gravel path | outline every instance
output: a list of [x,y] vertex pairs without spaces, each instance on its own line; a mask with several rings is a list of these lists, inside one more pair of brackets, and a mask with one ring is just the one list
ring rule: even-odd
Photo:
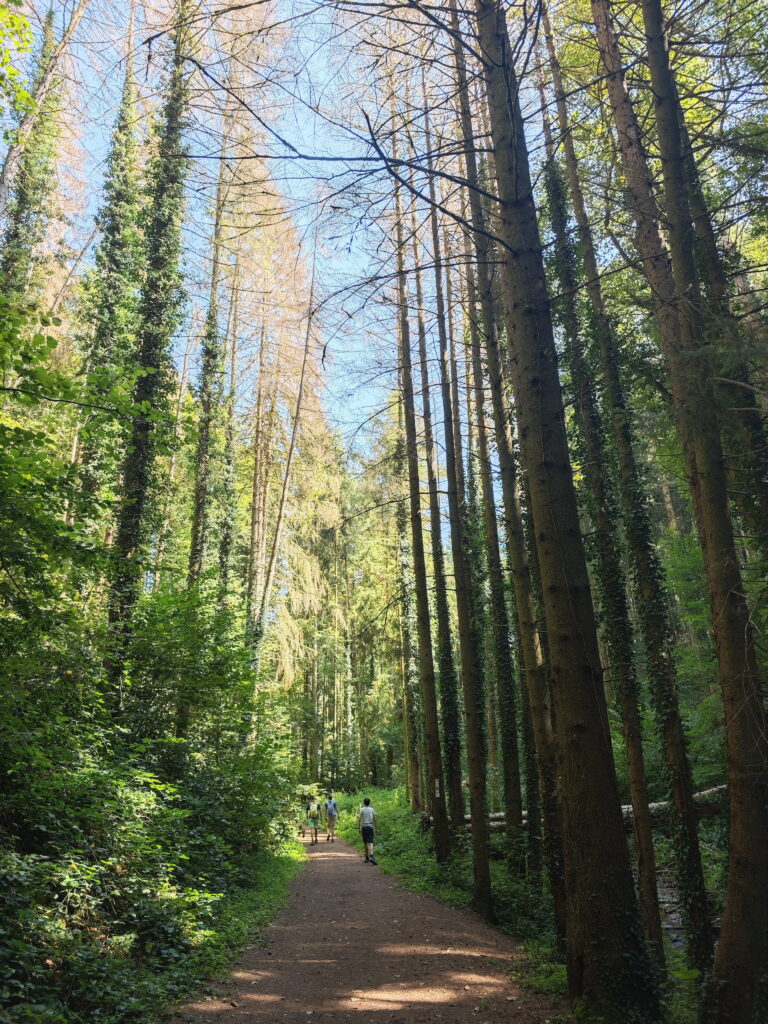
[[400,888],[394,878],[363,862],[356,850],[340,840],[329,844],[322,835],[319,845],[308,847],[309,863],[292,885],[287,903],[267,930],[264,944],[248,948],[228,981],[217,987],[219,995],[188,1003],[173,1019],[173,1024],[193,1021],[197,1024],[304,1024],[319,1019],[325,1024],[493,1024],[537,1024],[565,1020],[564,1009],[548,999],[523,992],[507,975],[521,956],[514,941],[486,924],[471,911],[458,910]]

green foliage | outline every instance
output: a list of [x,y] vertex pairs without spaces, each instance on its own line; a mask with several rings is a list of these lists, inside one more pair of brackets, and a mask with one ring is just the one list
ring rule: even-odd
[[[24,84],[17,63],[18,58],[30,48],[32,37],[28,19],[16,9],[23,7],[21,0],[8,0],[0,4],[0,116],[8,109],[21,110],[27,108],[30,102],[30,96]],[[5,141],[9,141],[13,133],[7,129],[4,133]]]
[[243,939],[256,905],[261,905],[261,919],[275,906],[298,863],[296,851],[284,846],[284,813],[291,797],[288,779],[277,777],[269,750],[249,748],[228,754],[217,763],[198,756],[179,785],[171,785],[145,766],[154,758],[150,742],[127,748],[110,731],[59,715],[51,723],[22,731],[23,707],[11,722],[16,742],[3,748],[2,823],[6,839],[1,854],[0,1002],[18,1022],[139,1021],[162,1001],[183,994],[190,981],[222,963],[229,949]]
[[[61,80],[56,77],[40,106],[33,128],[25,142],[6,215],[6,224],[0,245],[0,290],[6,299],[19,303],[27,303],[38,296],[43,284],[44,256],[41,249],[49,224],[55,213],[54,200],[56,185],[56,157],[60,130],[59,121],[63,101]],[[35,83],[45,74],[55,49],[52,9],[46,19],[35,70]]]
[[47,331],[57,322],[37,316],[0,298],[0,391],[6,399],[0,406],[0,602],[22,620],[50,610],[54,596],[60,599],[71,591],[70,581],[62,575],[66,566],[90,564],[94,556],[77,531],[65,521],[65,512],[74,495],[74,474],[59,452],[51,408],[76,402],[82,397],[75,383],[50,366],[50,357],[57,344]]

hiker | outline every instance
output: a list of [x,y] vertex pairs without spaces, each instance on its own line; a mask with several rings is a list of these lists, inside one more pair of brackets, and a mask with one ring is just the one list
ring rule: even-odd
[[374,845],[376,814],[374,809],[371,805],[370,798],[365,797],[358,813],[358,822],[365,847],[366,854],[364,860],[369,863],[376,865],[377,862],[374,856]]
[[328,792],[326,801],[323,806],[327,825],[327,834],[326,841],[335,842],[335,830],[337,821],[338,813],[337,803],[333,797],[333,792]]
[[318,843],[318,830],[321,813],[321,805],[317,799],[312,797],[307,805],[306,809],[308,824],[312,834],[312,837],[310,845],[314,845]]

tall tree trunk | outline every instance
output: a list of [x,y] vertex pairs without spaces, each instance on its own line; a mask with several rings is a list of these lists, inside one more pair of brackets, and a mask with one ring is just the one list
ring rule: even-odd
[[[658,215],[637,120],[625,85],[620,55],[607,0],[591,0],[624,167],[637,218],[637,244],[653,289],[664,304],[658,315],[663,350],[669,373],[674,407],[702,547],[725,710],[731,816],[728,899],[709,999],[713,1020],[742,1019],[755,995],[758,969],[768,937],[768,848],[758,838],[768,828],[768,761],[766,721],[749,611],[744,592],[731,522],[718,415],[705,348],[701,298],[693,249],[693,232],[685,178],[685,162],[666,51],[666,44],[659,12],[643,11],[650,20],[647,31],[671,257],[664,248],[658,225]],[[691,951],[696,966],[705,971],[711,954],[711,937],[702,933],[700,947]]]
[[618,695],[626,750],[637,854],[640,906],[645,934],[660,964],[664,964],[663,937],[656,881],[656,870],[639,705],[639,689],[635,664],[633,637],[620,547],[616,542],[619,526],[613,491],[608,475],[609,458],[598,408],[594,375],[587,359],[584,329],[577,305],[578,283],[576,271],[576,254],[570,237],[564,184],[556,160],[546,104],[547,97],[542,87],[541,94],[547,162],[544,173],[554,245],[556,273],[560,294],[555,306],[563,331],[563,342],[570,369],[587,495],[586,505],[595,528],[594,544],[596,577],[603,610],[608,657],[615,691]]
[[530,708],[541,788],[546,861],[553,899],[556,932],[561,946],[565,938],[565,905],[561,821],[549,692],[526,552],[516,468],[511,438],[510,416],[502,374],[492,274],[494,258],[477,187],[479,183],[466,69],[456,0],[451,0],[451,21],[463,143],[464,147],[473,237],[477,258],[476,267],[483,336],[501,478],[507,550],[512,576],[516,617],[524,670],[520,677],[524,700]]
[[705,325],[695,258],[694,237],[675,80],[670,65],[663,14],[658,0],[641,0],[663,179],[664,200],[679,326],[679,345],[668,356],[678,419],[684,419],[694,442],[688,469],[704,560],[725,705],[730,807],[729,867],[727,899],[712,977],[707,990],[705,1019],[722,1024],[735,1024],[755,1014],[758,989],[768,949],[768,767],[768,725],[749,609],[746,601],[730,517],[724,463],[705,344]]
[[456,597],[465,721],[472,831],[473,865],[473,907],[488,920],[493,918],[489,852],[489,837],[486,771],[487,749],[485,730],[485,700],[479,615],[474,596],[468,552],[468,538],[466,534],[466,505],[459,500],[456,449],[461,440],[455,436],[451,391],[452,375],[443,288],[443,266],[436,203],[436,187],[431,162],[431,143],[428,112],[425,107],[425,144],[428,155],[430,218],[435,275],[436,316],[440,350],[441,387],[448,501]]
[[419,759],[420,752],[417,697],[418,655],[414,638],[414,615],[412,591],[413,583],[413,574],[407,536],[408,513],[405,492],[407,485],[406,454],[406,440],[403,429],[403,401],[398,402],[398,431],[395,454],[395,464],[396,478],[403,490],[403,499],[397,502],[396,518],[398,545],[398,573],[400,588],[400,624],[403,736],[407,789],[412,813],[421,813],[424,807]]
[[306,326],[302,359],[295,407],[281,489],[278,503],[272,542],[264,576],[264,582],[260,593],[256,595],[252,608],[252,617],[249,625],[251,642],[256,650],[263,636],[281,542],[285,516],[288,488],[290,483],[298,436],[303,411],[314,315],[315,277],[315,266],[313,262],[312,276],[306,318]]
[[587,213],[569,121],[563,81],[549,17],[544,11],[544,26],[556,94],[557,110],[571,199],[574,205],[588,294],[608,402],[619,467],[619,490],[625,534],[631,561],[633,591],[637,596],[638,615],[649,672],[653,708],[660,735],[668,785],[676,811],[675,828],[679,855],[675,859],[685,925],[691,950],[702,950],[696,957],[706,964],[711,930],[698,838],[698,824],[693,801],[693,787],[679,707],[674,652],[675,632],[671,617],[671,601],[654,539],[647,498],[635,455],[631,418],[619,371],[618,342],[605,305],[592,232]]
[[506,591],[500,549],[490,450],[487,431],[482,367],[473,277],[469,268],[467,291],[476,432],[478,450],[477,455],[482,491],[483,520],[487,553],[490,614],[493,636],[494,664],[498,697],[503,763],[504,807],[506,813],[508,853],[511,863],[519,862],[522,852],[522,804],[514,671],[510,643],[511,634],[506,602]]
[[[476,0],[477,28],[484,67],[499,190],[499,215],[495,225],[504,247],[500,249],[511,376],[520,436],[521,463],[528,478],[548,637],[555,706],[555,725],[563,794],[562,807],[567,903],[567,961],[570,992],[586,1020],[601,1014],[609,1022],[640,1020],[650,1023],[662,1020],[658,991],[641,933],[614,769],[595,622],[564,423],[564,410],[522,117],[503,9],[498,2]],[[598,836],[602,855],[595,859],[593,843]]]
[[415,208],[412,207],[411,219],[417,311],[418,344],[422,401],[422,412],[430,514],[430,533],[434,578],[435,607],[437,631],[440,702],[447,799],[450,818],[454,827],[460,827],[464,820],[464,803],[462,786],[461,739],[458,694],[458,682],[453,653],[453,644],[446,583],[441,514],[432,415],[422,280]]
[[[446,861],[450,853],[450,841],[439,727],[426,568],[422,523],[418,450],[408,308],[402,204],[400,190],[395,188],[396,248],[398,292],[398,332],[401,372],[401,384],[405,419],[414,579],[415,583],[418,645],[427,758],[429,803],[434,825],[435,850],[438,861]],[[394,139],[394,154],[396,159],[396,139]]]
[[227,331],[229,364],[229,385],[225,408],[224,449],[223,458],[224,467],[222,493],[222,507],[218,557],[219,569],[219,606],[225,607],[228,599],[232,552],[235,530],[235,518],[237,497],[235,487],[235,410],[238,364],[238,353],[240,322],[239,311],[240,292],[238,267],[236,263],[231,289],[229,319]]
[[202,360],[200,374],[199,395],[200,411],[195,462],[195,473],[188,572],[188,587],[194,586],[203,572],[210,515],[210,496],[212,481],[212,461],[213,435],[222,400],[224,341],[219,321],[219,293],[221,282],[221,269],[223,222],[228,195],[228,180],[230,173],[226,159],[229,141],[229,112],[225,109],[222,134],[211,246],[211,268],[209,302],[202,342]]

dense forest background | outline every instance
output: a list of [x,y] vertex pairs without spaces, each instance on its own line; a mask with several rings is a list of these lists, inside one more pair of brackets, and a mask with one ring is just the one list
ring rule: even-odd
[[768,741],[764,682],[768,540],[767,352],[768,8],[754,1],[441,4],[381,2],[60,0],[47,4],[0,5],[0,66],[4,151],[0,182],[0,673],[0,1011],[17,1024],[144,1020],[226,956],[297,866],[288,841],[300,801],[318,786],[351,792],[378,786],[401,819],[401,864],[521,937],[538,937],[550,964],[563,963],[574,1008],[585,1022],[759,1024],[768,1018]]

